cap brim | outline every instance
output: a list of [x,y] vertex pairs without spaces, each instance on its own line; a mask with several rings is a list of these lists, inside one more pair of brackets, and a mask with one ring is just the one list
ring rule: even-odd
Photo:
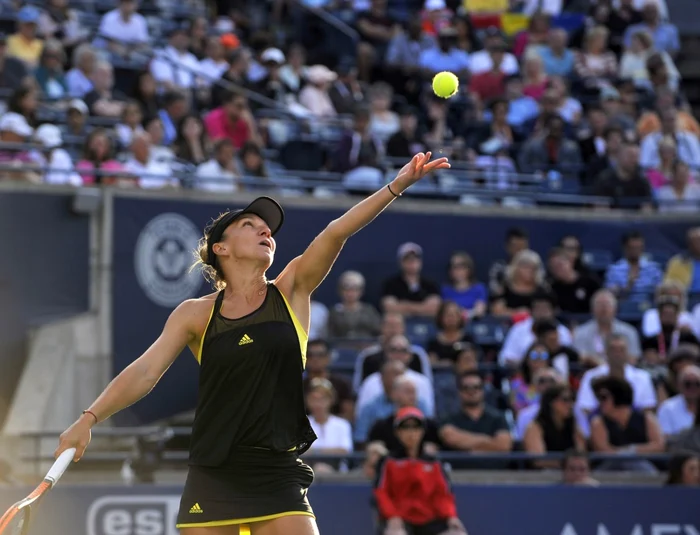
[[265,196],[256,199],[236,215],[236,219],[242,215],[247,214],[252,214],[256,215],[265,221],[270,229],[272,237],[276,234],[282,226],[284,221],[284,212],[280,204],[272,198]]
[[409,421],[414,421],[418,423],[423,426],[425,425],[425,419],[418,416],[412,414],[399,419],[395,420],[394,425],[397,428]]

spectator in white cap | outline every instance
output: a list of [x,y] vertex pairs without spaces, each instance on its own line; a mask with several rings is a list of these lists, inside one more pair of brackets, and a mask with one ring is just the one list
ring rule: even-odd
[[51,124],[45,124],[38,127],[34,134],[34,138],[44,149],[36,154],[36,161],[44,168],[43,173],[43,181],[48,184],[81,186],[83,182],[81,178],[74,170],[72,159],[66,150],[60,147],[63,143],[61,132],[58,126]]
[[383,290],[382,305],[385,312],[397,312],[406,316],[434,317],[440,305],[440,287],[432,281],[421,276],[423,251],[421,246],[415,243],[408,242],[401,245],[398,249],[397,254],[400,270],[398,274],[385,281]]
[[20,9],[17,15],[17,25],[18,31],[7,39],[7,56],[14,57],[22,61],[31,69],[35,68],[38,64],[41,53],[42,53],[44,44],[42,40],[37,38],[37,25],[40,15],[40,11],[36,6],[26,5]]
[[168,46],[161,50],[156,52],[156,57],[151,63],[150,70],[157,83],[165,90],[190,89],[195,86],[197,76],[200,71],[200,64],[196,57],[188,51],[190,41],[188,24],[183,24],[174,27],[170,32],[168,38]]
[[[25,117],[18,113],[14,112],[7,112],[0,117],[0,142],[7,143],[24,143],[33,135],[33,129],[28,123]],[[2,150],[0,153],[0,161],[11,161],[16,159],[25,160],[20,156],[21,152]]]
[[64,141],[64,145],[69,151],[74,148],[79,149],[83,146],[84,137],[90,133],[91,129],[87,122],[89,111],[86,104],[81,99],[72,99],[67,107],[66,124],[60,126]]
[[337,74],[323,65],[315,65],[308,68],[306,75],[308,83],[301,91],[299,95],[299,103],[307,109],[314,115],[318,117],[335,117],[337,113],[329,95],[330,84],[337,79]]
[[424,7],[420,15],[423,29],[427,35],[436,36],[441,28],[450,26],[454,17],[452,10],[447,7],[445,0],[425,0]]
[[[0,117],[0,142],[10,144],[18,144],[27,142],[30,137],[33,133],[33,129],[28,123],[25,117],[18,113],[14,112],[8,112]],[[25,149],[4,149],[0,151],[0,164],[10,164],[24,167],[34,163],[30,153]],[[34,182],[38,182],[42,179],[37,174],[30,170],[23,170],[16,172],[1,171],[0,175],[4,178],[15,180],[24,180]]]
[[260,58],[262,63],[266,70],[266,75],[253,86],[253,90],[267,98],[275,101],[285,106],[293,96],[294,92],[281,77],[281,67],[285,64],[286,60],[284,53],[280,50],[276,48],[268,48],[262,54]]

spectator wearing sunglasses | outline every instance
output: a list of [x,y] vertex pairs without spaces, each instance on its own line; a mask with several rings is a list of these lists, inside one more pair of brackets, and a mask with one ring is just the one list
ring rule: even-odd
[[[508,425],[503,413],[485,404],[484,397],[484,382],[479,372],[472,371],[464,374],[458,378],[459,394],[461,405],[460,411],[448,417],[440,428],[440,437],[445,447],[456,451],[481,452],[509,452],[512,448],[512,440]],[[502,463],[496,462],[491,463],[479,462],[476,466],[483,468],[488,466],[500,467]]]
[[[630,455],[660,453],[665,450],[665,440],[656,416],[651,412],[644,412],[633,407],[633,389],[629,382],[617,377],[608,376],[597,378],[592,387],[599,405],[600,414],[593,417],[591,421],[591,443],[594,451],[602,453],[617,453],[623,455]],[[606,461],[600,466],[600,470],[656,472],[656,468],[648,461],[636,459],[623,459],[619,460]]]
[[670,439],[693,426],[697,404],[700,400],[700,367],[693,364],[684,368],[678,378],[678,386],[679,394],[664,401],[660,406],[658,412],[659,423],[666,438]]
[[546,347],[541,342],[535,342],[530,348],[521,362],[519,373],[510,381],[511,391],[511,404],[514,410],[517,412],[536,402],[539,397],[539,393],[534,380],[535,374],[542,369],[551,368],[551,363],[550,354]]
[[519,440],[523,440],[527,428],[535,419],[539,412],[541,395],[548,389],[556,385],[561,385],[565,384],[564,380],[560,374],[553,368],[543,368],[535,372],[533,382],[537,391],[537,396],[535,401],[517,413],[514,438]]
[[[443,418],[460,411],[459,383],[456,379],[467,372],[476,372],[479,368],[479,349],[471,343],[463,343],[460,348],[452,370],[444,369],[435,374],[434,379],[436,402],[436,413],[438,418]],[[493,377],[488,377],[484,383],[484,400],[486,405],[502,411],[510,410],[510,400],[500,389],[495,387],[493,383]]]
[[[577,426],[573,410],[574,395],[570,388],[563,384],[556,384],[547,388],[541,396],[540,408],[535,420],[528,425],[524,438],[524,447],[526,452],[534,454],[544,454],[550,452],[563,452],[574,448],[580,450],[585,450],[585,443],[583,435]],[[533,465],[538,468],[556,468],[559,463],[555,460],[534,460]]]

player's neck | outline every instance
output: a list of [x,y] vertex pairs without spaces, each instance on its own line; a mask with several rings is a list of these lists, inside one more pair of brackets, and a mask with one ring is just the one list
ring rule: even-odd
[[267,285],[267,281],[263,271],[256,271],[245,273],[238,273],[233,277],[227,277],[225,293],[225,297],[230,298],[243,298],[247,301],[253,300],[258,296],[264,294]]

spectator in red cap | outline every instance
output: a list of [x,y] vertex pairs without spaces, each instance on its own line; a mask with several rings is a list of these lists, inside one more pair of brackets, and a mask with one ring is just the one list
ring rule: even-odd
[[440,462],[425,456],[421,446],[425,432],[426,419],[422,412],[414,407],[404,407],[397,412],[394,422],[397,437],[403,450],[383,459],[378,466],[374,494],[381,522],[380,533],[384,535],[412,535],[465,534],[466,530],[457,516],[456,505],[447,477]]

